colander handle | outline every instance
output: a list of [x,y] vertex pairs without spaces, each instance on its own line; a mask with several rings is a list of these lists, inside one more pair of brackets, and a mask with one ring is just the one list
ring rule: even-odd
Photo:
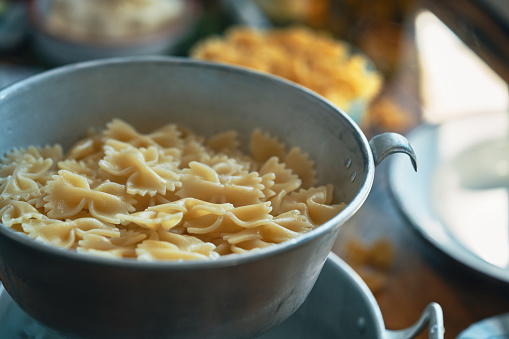
[[369,142],[370,146],[374,159],[375,166],[377,166],[389,155],[396,153],[404,153],[408,155],[411,159],[414,170],[417,171],[417,160],[416,155],[411,145],[407,139],[403,136],[399,134],[395,133],[388,133],[382,133],[373,137]]
[[429,339],[443,339],[445,330],[443,320],[443,314],[442,309],[438,303],[430,303],[425,309],[416,323],[406,329],[398,330],[386,330],[384,339],[410,339],[414,338],[425,330],[426,324],[428,324]]

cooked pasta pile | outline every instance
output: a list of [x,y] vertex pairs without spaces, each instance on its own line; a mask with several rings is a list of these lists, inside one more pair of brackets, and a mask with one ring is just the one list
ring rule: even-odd
[[257,129],[252,132],[249,156],[240,151],[236,131],[228,131],[206,139],[180,126],[169,124],[148,134],[141,134],[134,127],[116,118],[103,131],[91,134],[71,147],[65,156],[60,145],[13,150],[4,156],[0,165],[0,219],[3,224],[37,241],[83,253],[106,257],[133,258],[143,261],[200,259],[214,259],[224,255],[254,250],[291,239],[311,230],[329,220],[344,208],[344,203],[332,204],[332,185],[317,186],[312,161],[296,147],[287,151],[284,144]]
[[251,68],[273,74],[290,80],[306,87],[325,97],[348,113],[352,106],[360,102],[368,104],[380,91],[382,83],[382,75],[375,70],[369,70],[367,65],[369,61],[363,54],[351,54],[349,47],[345,44],[323,33],[316,32],[304,27],[293,27],[281,29],[259,30],[243,27],[233,27],[227,31],[223,37],[211,37],[200,42],[191,50],[191,57],[199,59],[220,62]]

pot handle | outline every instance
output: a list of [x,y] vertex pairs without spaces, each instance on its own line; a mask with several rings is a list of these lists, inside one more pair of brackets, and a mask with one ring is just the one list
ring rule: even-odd
[[405,153],[410,157],[414,170],[417,171],[417,158],[415,153],[411,145],[407,139],[403,136],[399,134],[395,133],[385,132],[387,133],[382,133],[375,136],[369,141],[369,143],[374,159],[375,166],[377,166],[389,155],[396,153]]
[[416,323],[406,329],[398,330],[386,330],[385,333],[384,339],[411,339],[422,333],[427,323],[428,323],[429,339],[443,339],[445,330],[443,320],[443,314],[442,309],[439,304],[433,302],[427,305],[427,306]]

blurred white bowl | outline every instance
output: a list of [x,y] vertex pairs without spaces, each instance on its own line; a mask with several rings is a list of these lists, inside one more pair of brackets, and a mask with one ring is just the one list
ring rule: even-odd
[[192,28],[198,19],[201,11],[200,3],[195,0],[182,0],[180,12],[176,17],[160,28],[141,34],[123,36],[107,38],[97,38],[74,35],[68,31],[51,29],[48,24],[48,18],[53,0],[33,0],[29,3],[28,10],[29,20],[32,28],[35,51],[50,64],[59,65],[90,60],[126,56],[137,56],[170,54],[174,53],[177,46]]
[[420,160],[419,173],[407,172],[405,159],[394,158],[390,171],[390,188],[401,210],[419,233],[432,244],[458,262],[489,277],[509,283],[509,207],[509,116],[508,112],[483,113],[449,121],[441,124],[421,124],[410,132],[407,136]]

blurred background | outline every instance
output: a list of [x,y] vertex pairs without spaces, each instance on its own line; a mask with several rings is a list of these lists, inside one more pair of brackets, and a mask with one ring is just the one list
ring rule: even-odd
[[[509,310],[509,151],[507,134],[509,126],[509,3],[504,0],[146,0],[0,0],[0,88],[37,73],[74,62],[121,56],[144,55],[168,55],[227,63],[277,75],[305,86],[330,100],[357,122],[368,138],[383,132],[398,132],[408,137],[416,149],[420,171],[413,174],[407,160],[396,156],[378,167],[372,192],[365,205],[341,232],[334,250],[362,276],[376,297],[388,328],[398,329],[410,326],[429,302],[438,302],[443,308],[447,338],[486,338],[496,335],[509,338],[506,314]],[[485,330],[485,336],[467,336],[480,326]]]

